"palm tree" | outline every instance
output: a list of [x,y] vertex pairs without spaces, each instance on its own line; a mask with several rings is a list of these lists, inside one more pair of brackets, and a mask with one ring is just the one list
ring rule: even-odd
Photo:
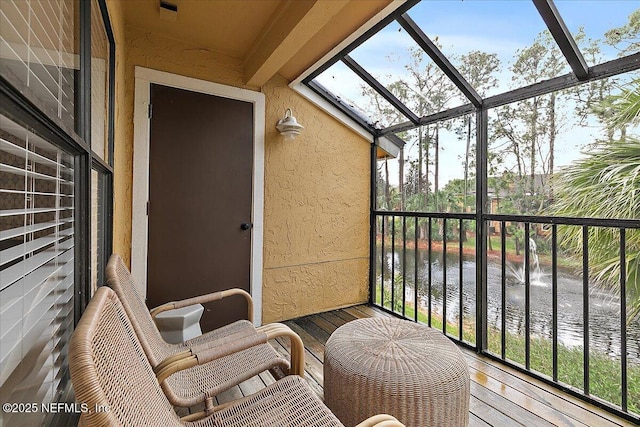
[[613,97],[613,105],[614,113],[610,120],[610,126],[613,128],[623,128],[630,124],[635,125],[640,124],[640,78],[637,78],[628,83],[629,89],[625,90],[619,95]]
[[[626,127],[640,124],[640,79],[635,79],[619,94],[606,102],[612,111],[606,124],[612,129],[620,129],[622,136],[619,141],[611,140],[600,143],[598,148],[594,150],[562,171],[556,183],[556,200],[551,208],[552,214],[566,216],[629,219],[640,220],[640,139],[626,135]],[[620,232],[616,229],[596,227],[591,227],[589,231],[589,262],[593,275],[597,281],[619,294],[620,290]],[[635,319],[640,319],[640,229],[627,229],[626,234],[626,284],[628,305],[627,316],[629,322]],[[560,243],[578,256],[582,255],[582,231],[577,227],[559,227]]]

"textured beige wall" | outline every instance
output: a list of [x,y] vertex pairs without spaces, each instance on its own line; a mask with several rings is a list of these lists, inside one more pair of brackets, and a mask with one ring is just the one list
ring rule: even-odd
[[[369,198],[369,144],[289,88],[284,77],[275,77],[262,88],[267,100],[266,120],[265,199],[265,231],[263,293],[264,297],[263,320],[268,322],[291,318],[366,301],[368,296]],[[278,134],[274,126],[287,108],[292,108],[294,114],[305,129],[294,141],[286,140]]]
[[130,173],[132,169],[132,150],[131,145],[124,130],[132,127],[132,107],[127,109],[126,104],[129,100],[126,92],[125,69],[125,60],[126,42],[123,3],[118,0],[106,0],[112,28],[116,45],[115,78],[114,144],[114,167],[113,246],[113,251],[120,254],[126,263],[130,264],[131,232],[131,208],[132,186]]
[[[369,143],[295,93],[282,77],[275,77],[262,88],[266,98],[264,258],[263,285],[263,321],[268,322],[290,318],[366,301],[368,293]],[[117,50],[124,53],[124,63],[119,79],[121,83],[117,90],[115,169],[114,250],[129,259],[131,248],[131,231],[133,144],[134,67],[139,66],[253,90],[242,83],[242,64],[239,60],[128,26],[123,31],[125,42],[118,41]],[[306,129],[296,141],[286,141],[275,131],[275,124],[287,108],[292,108]]]

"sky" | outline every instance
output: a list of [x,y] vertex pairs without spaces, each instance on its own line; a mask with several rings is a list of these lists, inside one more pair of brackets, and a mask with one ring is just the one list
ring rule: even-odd
[[[509,68],[517,50],[531,45],[537,35],[547,27],[530,0],[423,0],[408,12],[411,17],[432,40],[437,39],[443,53],[456,65],[455,57],[477,50],[496,54],[501,62],[501,71],[498,75],[499,85],[495,88],[488,90],[485,96],[490,96],[515,88]],[[349,55],[385,85],[401,76],[407,76],[405,65],[409,62],[408,47],[419,48],[413,39],[394,21],[353,51]],[[624,25],[632,12],[640,8],[640,0],[556,0],[555,4],[570,31],[574,34],[582,26],[588,38],[602,39],[607,30]],[[317,78],[319,82],[333,92],[362,107],[369,103],[361,94],[362,81],[343,64],[338,63]],[[600,129],[591,122],[592,127],[567,129],[559,138],[557,157],[557,165],[568,164],[580,156],[580,147],[587,141],[592,141]],[[445,149],[441,154],[441,182],[445,183],[451,179],[462,177],[460,156],[465,152],[459,149],[460,143],[450,134],[449,150]],[[617,51],[610,47],[603,47],[603,62],[617,57]],[[468,102],[461,95],[446,103],[446,108],[451,108]],[[372,117],[373,121],[380,120],[387,126],[396,123],[387,121],[380,117]],[[568,73],[570,69],[567,64],[557,75]],[[573,116],[569,102],[567,114]]]

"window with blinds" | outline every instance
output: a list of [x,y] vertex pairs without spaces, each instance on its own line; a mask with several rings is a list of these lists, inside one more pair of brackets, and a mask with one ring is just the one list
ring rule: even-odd
[[[26,402],[49,403],[60,399],[60,384],[67,369],[68,342],[73,328],[74,312],[74,158],[3,116],[0,116],[0,343],[0,393],[3,402]],[[11,414],[0,412],[0,425],[40,425],[45,415],[41,413]]]
[[108,110],[109,88],[109,53],[110,43],[106,31],[100,8],[97,0],[91,1],[91,148],[94,153],[107,163],[109,163],[108,142]]
[[[111,41],[107,33],[101,8],[98,0],[91,0],[91,147],[94,158],[98,157],[106,164],[110,163],[109,136],[109,121],[110,79],[110,63]],[[94,162],[91,176],[91,296],[98,286],[104,285],[104,270],[107,263],[105,218],[109,194],[107,174],[104,167]]]
[[0,10],[0,74],[5,78],[50,117],[59,119],[73,132],[76,128],[75,76],[79,66],[79,44],[77,35],[78,27],[78,0],[2,0]]
[[105,233],[103,217],[105,209],[105,201],[106,197],[105,190],[105,175],[100,173],[94,169],[91,174],[91,180],[92,184],[91,189],[91,296],[99,286],[104,285],[104,271],[107,260],[104,251],[104,245]]

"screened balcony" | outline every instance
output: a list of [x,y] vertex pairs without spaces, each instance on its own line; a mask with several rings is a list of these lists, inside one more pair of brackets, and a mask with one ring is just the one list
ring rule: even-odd
[[[0,89],[0,340],[0,390],[7,401],[61,402],[70,397],[67,351],[69,337],[96,287],[104,283],[104,266],[111,251],[121,254],[146,292],[146,234],[137,234],[138,220],[149,216],[148,195],[138,189],[152,168],[136,158],[149,141],[138,119],[151,120],[150,98],[140,101],[139,67],[155,72],[249,92],[266,104],[256,114],[261,141],[252,152],[262,160],[249,167],[260,203],[247,223],[253,240],[250,287],[259,297],[262,323],[286,321],[307,343],[307,377],[312,388],[322,396],[322,344],[334,328],[356,316],[397,316],[439,329],[462,348],[473,375],[471,425],[547,424],[586,425],[633,425],[640,422],[640,240],[640,154],[638,106],[640,1],[344,1],[196,1],[116,0],[2,1]],[[0,424],[67,424],[67,416],[41,413],[31,417],[2,414]],[[295,141],[284,140],[274,126],[289,107],[305,128]],[[220,396],[219,402],[253,391],[272,380],[267,375]]]
[[[637,100],[640,57],[632,21],[639,16],[638,4],[611,2],[538,1],[502,3],[409,1],[303,79],[301,83],[373,134],[378,146],[395,143],[397,154],[377,152],[372,161],[370,285],[371,304],[387,312],[440,329],[454,341],[487,357],[638,422],[640,372],[640,320],[638,313],[637,243],[640,230],[638,199],[630,194],[637,188],[640,154]],[[607,20],[592,19],[600,9]],[[613,25],[618,13],[620,25]]]
[[[553,425],[562,426],[632,426],[632,422],[616,416],[594,405],[589,404],[566,393],[553,388],[544,382],[527,376],[523,376],[520,371],[503,365],[470,349],[462,349],[470,370],[471,376],[471,394],[469,416],[469,426]],[[392,316],[388,312],[365,305],[360,305],[290,320],[285,323],[300,335],[305,345],[305,377],[310,386],[319,396],[323,398],[323,373],[324,345],[331,334],[339,327],[356,319]],[[216,397],[217,403],[221,404],[257,392],[274,381],[270,373],[264,373],[242,383]],[[288,341],[284,339],[270,342],[283,356],[290,352]]]

